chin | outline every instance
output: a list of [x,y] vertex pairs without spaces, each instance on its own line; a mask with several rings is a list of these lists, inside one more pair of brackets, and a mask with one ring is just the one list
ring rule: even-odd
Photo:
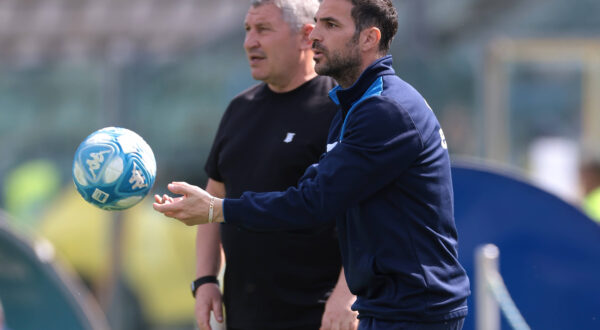
[[258,72],[251,71],[251,75],[253,79],[262,81],[263,80],[266,78],[266,75],[262,73]]
[[319,66],[315,65],[315,72],[319,75],[327,75],[327,68],[323,65]]

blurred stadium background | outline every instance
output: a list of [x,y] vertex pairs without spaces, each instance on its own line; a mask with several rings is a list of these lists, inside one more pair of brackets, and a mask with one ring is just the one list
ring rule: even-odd
[[[253,83],[243,54],[243,19],[249,2],[240,0],[0,0],[0,207],[10,215],[5,217],[11,229],[36,241],[43,240],[50,242],[58,263],[90,289],[113,329],[193,329],[193,301],[189,296],[188,283],[194,276],[194,230],[155,215],[146,202],[120,214],[102,212],[84,203],[75,192],[70,173],[73,154],[79,143],[90,133],[105,126],[122,126],[138,132],[152,147],[157,159],[158,170],[154,193],[162,193],[167,182],[180,179],[203,186],[207,180],[202,168],[221,116],[229,100]],[[578,207],[582,200],[578,170],[580,159],[594,154],[600,131],[600,0],[395,0],[400,16],[399,31],[392,48],[397,73],[423,93],[442,122],[453,159],[471,159],[494,163],[523,174],[530,181]],[[9,326],[11,317],[6,295],[0,292]],[[0,250],[0,282],[8,276],[2,262],[6,262]]]

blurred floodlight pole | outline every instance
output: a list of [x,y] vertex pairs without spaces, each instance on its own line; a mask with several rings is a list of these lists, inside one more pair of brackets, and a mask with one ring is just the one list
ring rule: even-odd
[[476,330],[500,330],[500,309],[498,303],[489,287],[487,276],[490,272],[498,272],[499,264],[499,250],[497,246],[493,244],[487,244],[477,248],[475,254],[475,285],[476,323]]
[[[122,80],[124,67],[133,59],[133,44],[127,39],[118,38],[112,41],[108,50],[105,65],[104,90],[103,100],[104,112],[104,126],[126,126],[122,123],[124,119],[122,106],[123,102]],[[122,267],[123,243],[123,229],[124,221],[123,212],[112,212],[112,222],[109,247],[111,249],[107,283],[105,284],[107,291],[103,293],[100,300],[112,328],[117,329],[126,328],[126,322],[123,312],[122,300],[123,292],[123,280],[121,271]]]

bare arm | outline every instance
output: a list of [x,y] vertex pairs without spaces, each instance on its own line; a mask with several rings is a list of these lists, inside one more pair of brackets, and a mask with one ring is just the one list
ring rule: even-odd
[[[210,275],[217,276],[221,268],[223,258],[222,254],[220,234],[220,225],[216,223],[201,226],[197,226],[196,247],[196,276],[198,277]],[[199,287],[196,295],[195,314],[198,325],[200,329],[211,329],[210,324],[210,315],[211,309],[214,314],[217,321],[222,322],[223,318],[221,291],[217,285],[208,283]],[[224,183],[209,179],[206,187],[206,191],[213,196],[223,198],[225,195],[225,188]]]
[[352,330],[357,329],[358,325],[357,312],[351,310],[352,305],[357,297],[353,295],[348,288],[344,273],[344,269],[342,267],[338,281],[331,295],[328,299],[326,303],[320,330],[338,329],[343,330]]
[[[197,259],[196,268],[196,273],[197,277],[208,275],[218,275],[221,267],[221,251],[220,226],[218,223],[214,223],[203,226],[197,226],[196,247],[196,255]],[[224,183],[209,179],[206,188],[206,190],[210,195],[221,198],[225,198],[225,188]]]

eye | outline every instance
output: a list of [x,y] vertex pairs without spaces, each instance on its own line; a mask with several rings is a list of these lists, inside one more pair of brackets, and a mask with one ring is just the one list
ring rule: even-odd
[[325,27],[328,28],[334,28],[338,26],[337,24],[331,21],[325,21]]

